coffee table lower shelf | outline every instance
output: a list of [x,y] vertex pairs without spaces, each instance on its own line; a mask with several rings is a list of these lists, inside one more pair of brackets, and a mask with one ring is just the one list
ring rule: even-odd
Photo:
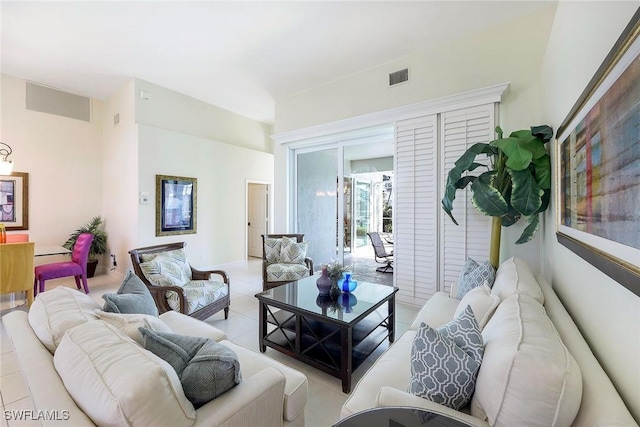
[[[268,346],[317,368],[327,373],[343,380],[343,391],[349,394],[351,373],[361,365],[371,353],[381,346],[386,349],[391,338],[388,326],[389,317],[379,321],[364,319],[351,328],[346,328],[309,318],[282,310],[274,312],[269,311],[266,323],[276,327],[261,340],[263,345]],[[296,332],[296,325],[299,321],[300,335],[298,340]]]

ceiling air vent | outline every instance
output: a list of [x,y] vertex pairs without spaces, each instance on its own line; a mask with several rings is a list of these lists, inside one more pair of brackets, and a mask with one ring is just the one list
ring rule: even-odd
[[409,80],[409,73],[408,68],[406,69],[400,70],[389,74],[389,85],[390,87],[401,83],[406,82]]

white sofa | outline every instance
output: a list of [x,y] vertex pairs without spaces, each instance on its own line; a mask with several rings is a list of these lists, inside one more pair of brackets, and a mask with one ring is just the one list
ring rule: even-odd
[[424,305],[411,326],[374,364],[360,380],[343,406],[340,415],[341,419],[370,408],[388,406],[406,406],[420,408],[450,416],[476,426],[633,426],[637,425],[614,387],[549,284],[543,279],[532,274],[525,261],[512,257],[499,266],[491,293],[498,303],[494,313],[482,331],[485,350],[471,404],[459,411],[443,406],[407,392],[410,379],[410,357],[413,340],[422,322],[436,328],[452,320],[460,301],[443,292],[437,293]]
[[[223,332],[205,323],[174,311],[164,313],[149,326],[180,334],[211,338],[232,349],[238,357],[243,380],[233,388],[197,409],[186,399],[178,376],[168,363],[146,350],[122,329],[98,318],[100,306],[88,296],[69,288],[57,288],[39,295],[28,313],[19,310],[4,315],[2,320],[12,343],[36,411],[57,411],[56,416],[40,418],[43,426],[139,425],[232,426],[304,426],[304,408],[306,404],[308,383],[305,375],[265,356],[227,341]],[[134,323],[128,332],[138,331]]]

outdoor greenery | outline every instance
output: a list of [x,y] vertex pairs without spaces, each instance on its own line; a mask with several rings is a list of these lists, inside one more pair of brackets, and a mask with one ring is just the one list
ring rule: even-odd
[[[524,216],[528,224],[516,243],[521,244],[531,240],[539,228],[538,214],[548,209],[551,193],[551,166],[550,157],[544,145],[553,137],[553,130],[547,125],[533,126],[530,130],[519,130],[512,133],[507,138],[503,138],[503,131],[499,126],[495,128],[499,138],[488,143],[477,143],[472,146],[455,162],[455,166],[449,171],[442,207],[456,225],[458,224],[452,213],[456,191],[465,188],[471,183],[472,203],[484,215],[501,218],[501,226],[509,227],[515,223]],[[476,156],[485,154],[491,162],[489,166],[476,162]],[[462,175],[466,172],[473,172],[484,168],[488,169],[476,176],[470,174]]]
[[89,253],[89,260],[95,260],[97,255],[101,255],[107,252],[107,236],[105,231],[101,227],[103,220],[100,216],[96,216],[88,223],[74,231],[63,245],[67,249],[72,250],[79,236],[84,233],[90,233],[94,236]]

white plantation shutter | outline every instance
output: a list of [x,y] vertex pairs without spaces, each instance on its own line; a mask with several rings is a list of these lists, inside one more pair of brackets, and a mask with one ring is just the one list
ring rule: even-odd
[[438,241],[437,237],[439,204],[437,191],[438,187],[437,146],[437,114],[395,122],[396,132],[394,186],[394,283],[399,289],[397,296],[398,301],[414,304],[422,304],[438,290]]
[[[441,238],[440,257],[440,267],[442,290],[448,291],[451,283],[457,281],[461,270],[467,258],[470,257],[479,262],[488,259],[490,242],[491,219],[478,212],[472,204],[470,191],[468,186],[465,191],[458,191],[453,204],[454,208],[452,212],[459,225],[455,225],[443,210],[440,216],[440,234]],[[488,142],[494,139],[495,117],[494,104],[487,104],[479,106],[441,113],[441,174],[442,180],[438,185],[443,193],[446,182],[446,176],[456,160],[472,145],[479,142]],[[489,159],[483,155],[476,158],[477,163],[489,164]],[[474,175],[484,171],[480,168],[475,171]]]

